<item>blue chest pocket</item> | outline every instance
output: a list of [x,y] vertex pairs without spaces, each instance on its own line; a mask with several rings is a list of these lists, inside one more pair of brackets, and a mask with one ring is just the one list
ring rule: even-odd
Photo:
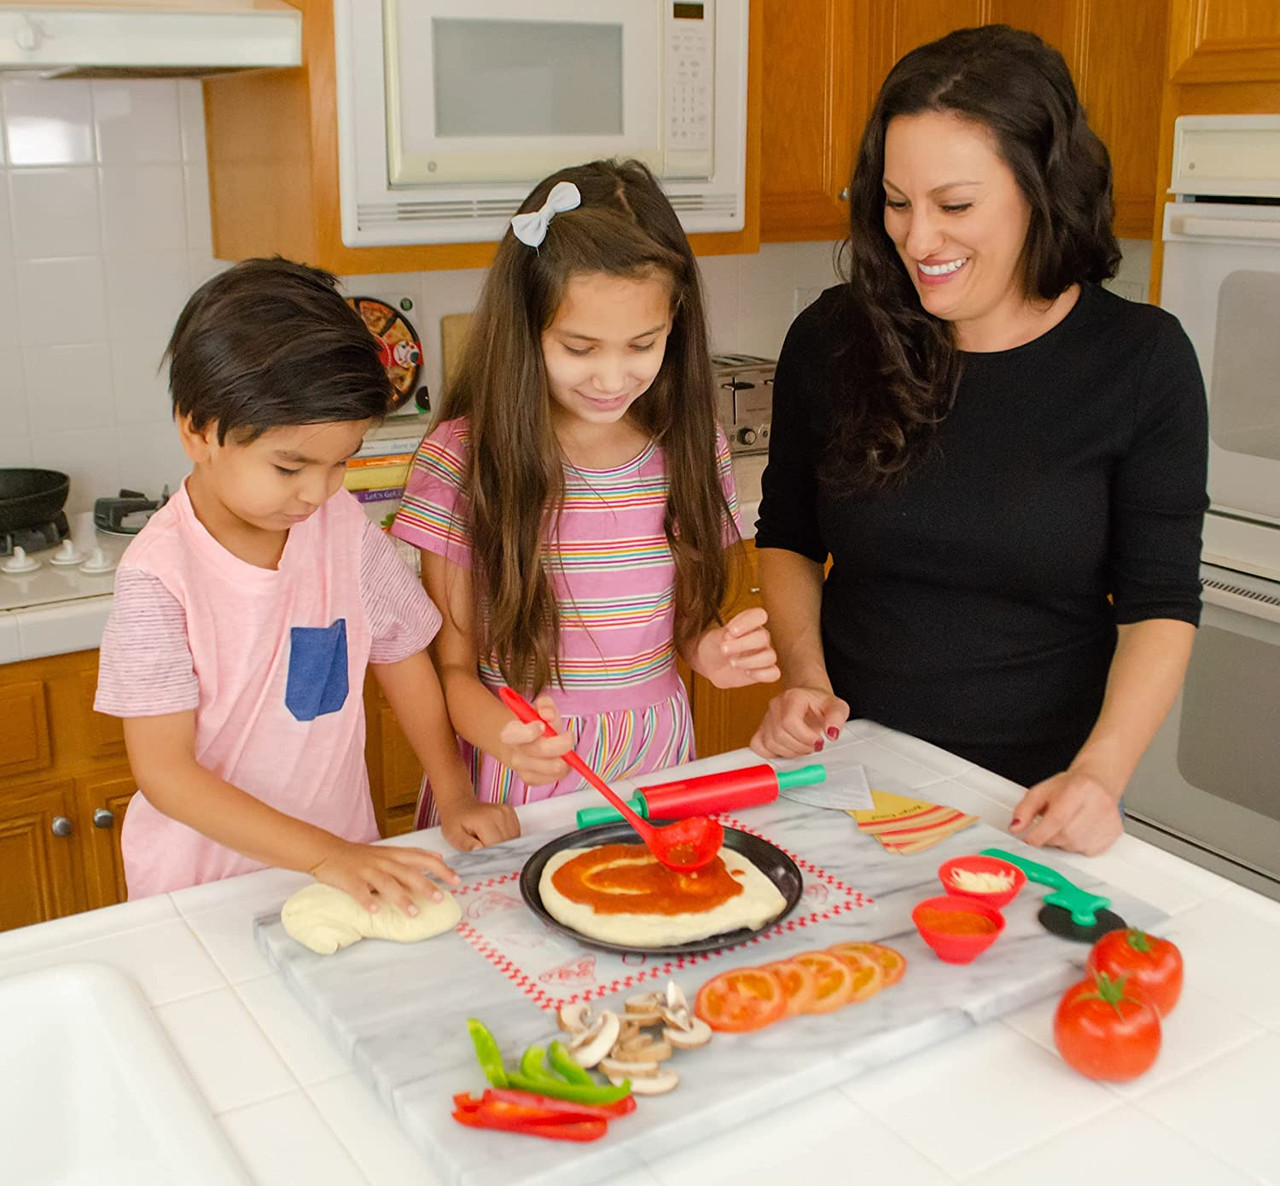
[[298,721],[311,721],[322,715],[340,711],[349,693],[346,619],[339,618],[328,628],[291,627],[291,643],[285,700],[287,709]]

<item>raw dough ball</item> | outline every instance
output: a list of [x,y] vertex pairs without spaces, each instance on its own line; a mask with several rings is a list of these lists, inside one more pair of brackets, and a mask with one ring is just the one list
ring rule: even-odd
[[383,903],[376,914],[370,914],[347,893],[329,885],[316,882],[296,892],[287,899],[281,911],[281,920],[287,934],[317,954],[331,954],[364,938],[377,938],[400,942],[413,942],[430,938],[454,928],[461,919],[461,909],[453,896],[444,891],[442,901],[434,902],[424,897],[418,901],[419,914],[412,918],[390,903]]

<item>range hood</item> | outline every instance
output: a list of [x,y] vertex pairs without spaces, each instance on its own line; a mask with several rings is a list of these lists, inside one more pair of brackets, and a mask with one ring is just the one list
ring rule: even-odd
[[196,77],[234,70],[288,67],[301,65],[301,13],[283,0],[40,0],[34,3],[5,3],[0,0],[0,72],[25,71],[48,77]]

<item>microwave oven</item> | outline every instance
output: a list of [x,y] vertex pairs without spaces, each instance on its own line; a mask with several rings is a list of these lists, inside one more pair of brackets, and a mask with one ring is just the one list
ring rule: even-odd
[[352,247],[495,240],[501,237],[524,197],[541,178],[563,167],[605,157],[637,157],[654,170],[687,232],[739,231],[744,224],[748,0],[344,0],[334,0],[342,241]]

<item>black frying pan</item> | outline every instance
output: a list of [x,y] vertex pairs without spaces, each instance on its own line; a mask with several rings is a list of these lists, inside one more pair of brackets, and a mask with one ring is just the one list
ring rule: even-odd
[[56,519],[65,504],[69,490],[69,477],[63,473],[40,469],[0,469],[0,532],[11,532],[36,527]]

